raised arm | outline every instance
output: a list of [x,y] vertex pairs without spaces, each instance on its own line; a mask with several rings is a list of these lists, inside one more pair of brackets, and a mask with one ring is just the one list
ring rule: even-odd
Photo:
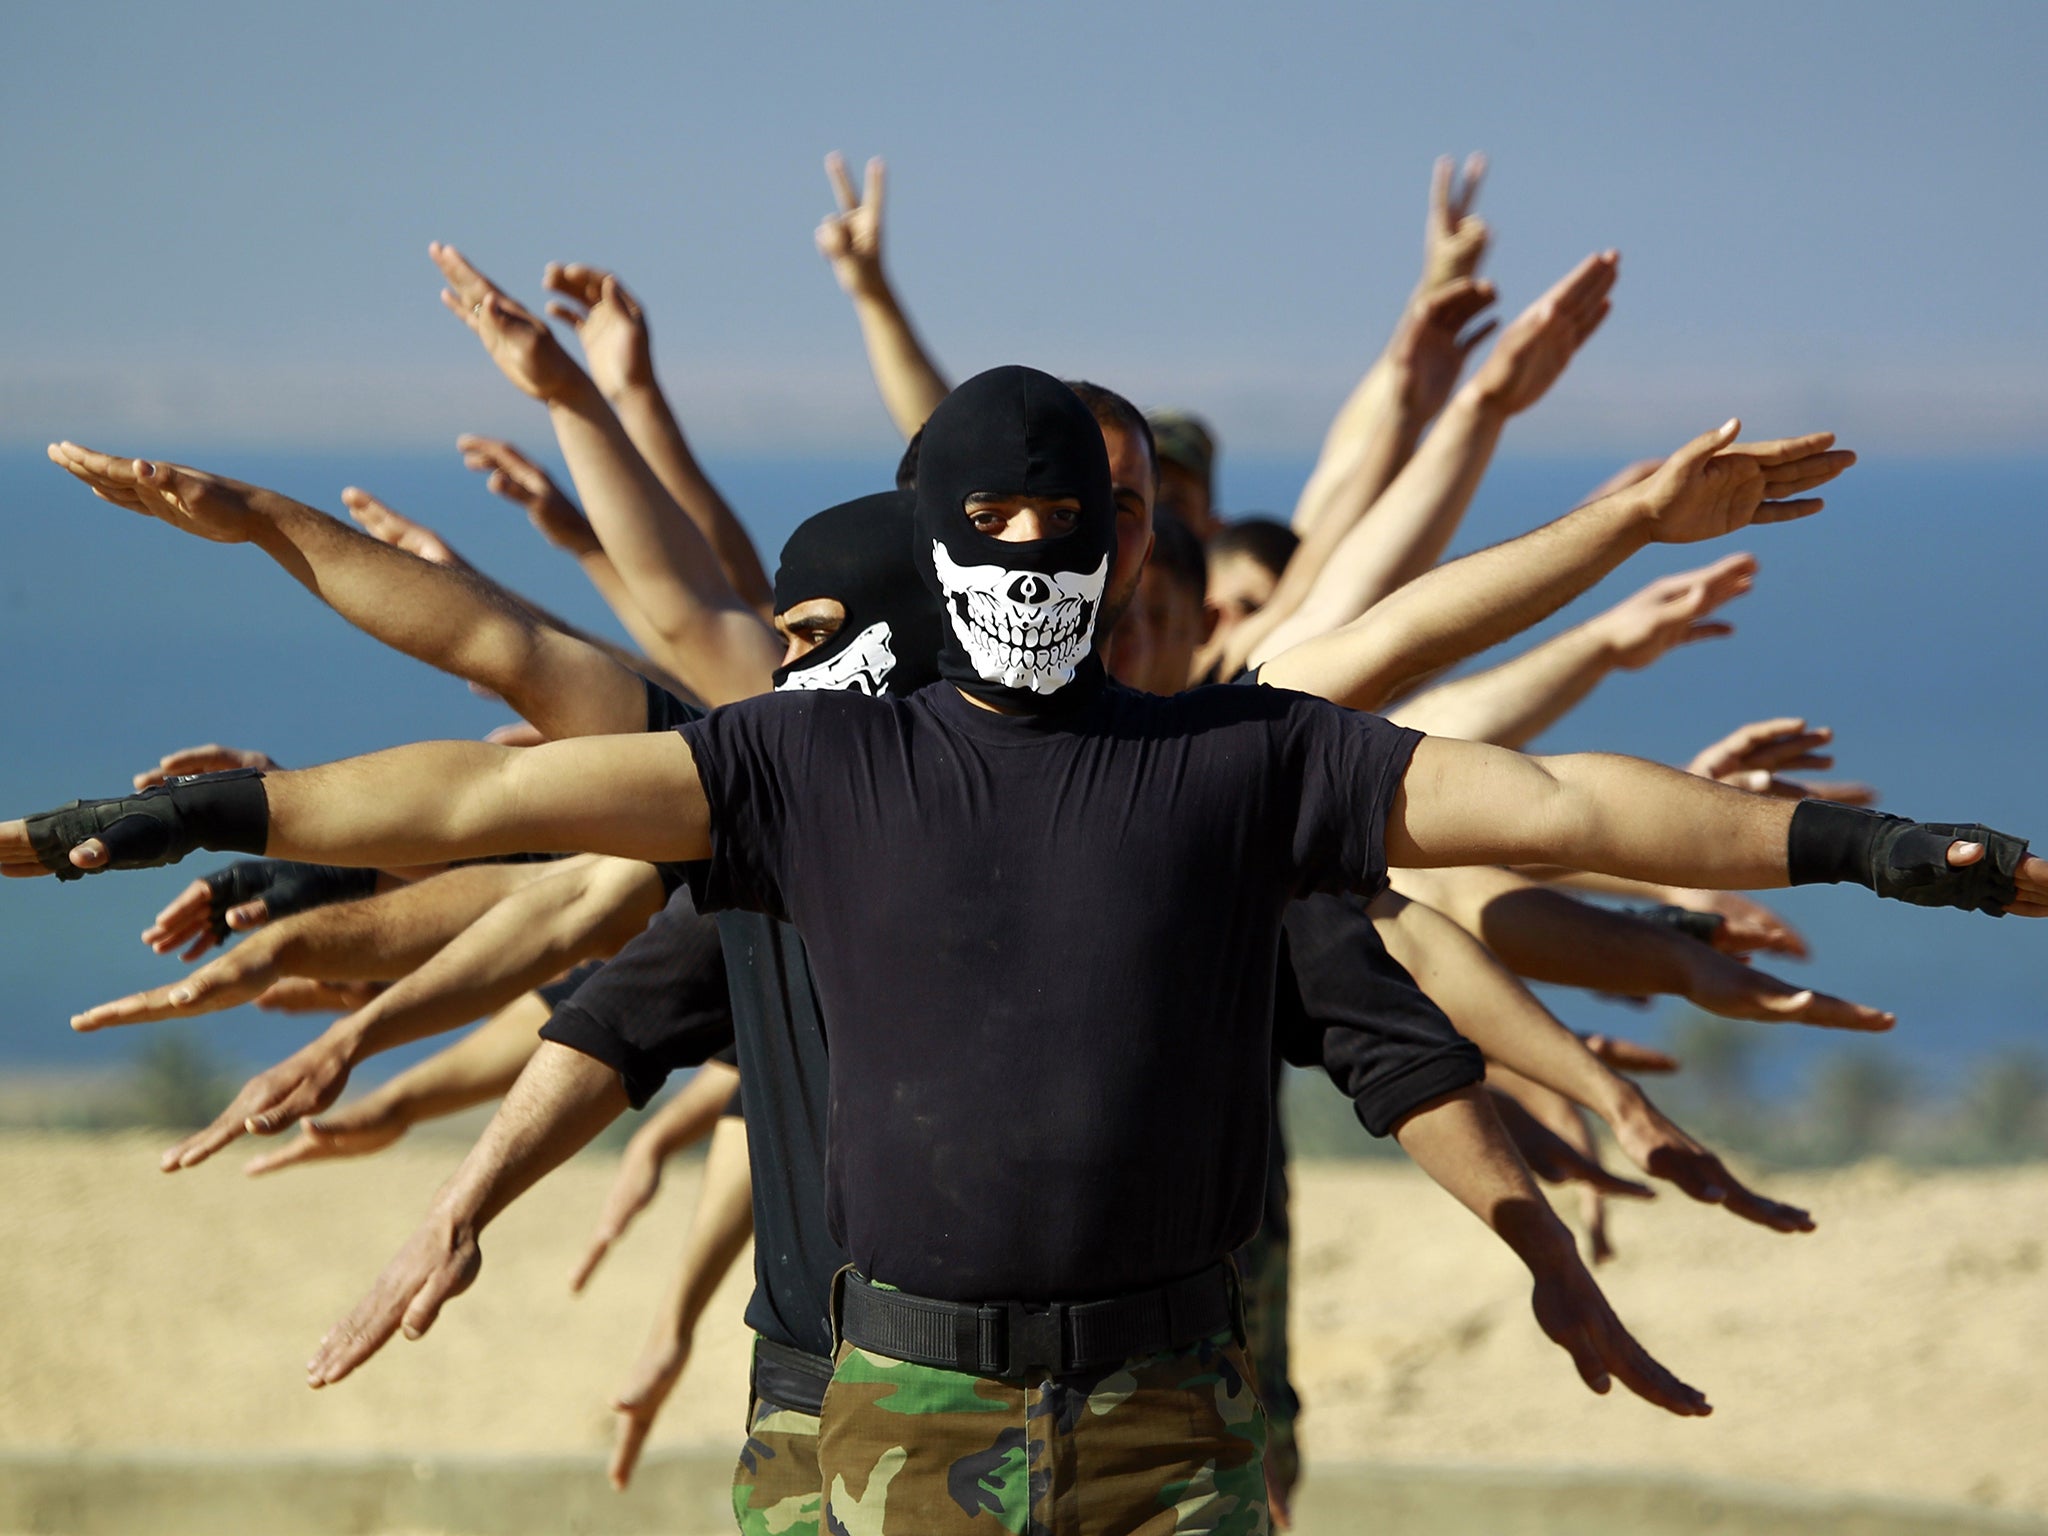
[[476,573],[423,561],[278,493],[174,464],[118,458],[66,443],[51,446],[49,456],[105,500],[217,543],[255,543],[288,573],[356,627],[394,649],[488,689],[553,736],[585,735],[645,728],[645,696],[639,677],[593,645],[542,622],[532,612]]
[[611,405],[545,324],[503,293],[452,247],[435,243],[429,251],[448,282],[442,300],[476,335],[509,381],[547,406],[563,453],[592,524],[636,604],[664,644],[655,657],[714,705],[765,691],[784,650],[774,631],[732,587],[704,535],[672,498],[630,439]]
[[1756,567],[1754,556],[1737,553],[1705,568],[1659,579],[1613,608],[1499,666],[1430,689],[1403,702],[1388,718],[1428,733],[1519,748],[1562,718],[1615,670],[1641,670],[1679,645],[1733,634],[1733,626],[1706,618],[1723,604],[1750,591]]
[[1486,223],[1472,212],[1485,171],[1485,156],[1475,153],[1467,158],[1461,182],[1451,157],[1440,157],[1434,164],[1425,234],[1423,271],[1390,340],[1335,416],[1291,520],[1296,533],[1306,539],[1332,509],[1351,509],[1347,523],[1380,495],[1410,456],[1424,429],[1440,410],[1473,347],[1495,327],[1491,321],[1468,333],[1463,329],[1494,297],[1492,286],[1475,280],[1491,236]]
[[402,1329],[410,1340],[429,1331],[443,1304],[472,1284],[482,1263],[478,1240],[485,1226],[511,1201],[594,1138],[627,1107],[626,1094],[616,1071],[567,1047],[543,1041],[477,1144],[432,1204],[426,1219],[377,1279],[367,1297],[323,1338],[307,1368],[308,1385],[317,1388],[340,1381]]
[[915,434],[951,388],[925,350],[886,275],[882,258],[885,164],[877,157],[866,163],[864,191],[856,193],[842,155],[834,151],[824,163],[837,200],[837,211],[822,219],[815,236],[818,249],[830,263],[836,279],[852,301],[873,375],[890,418],[907,440]]
[[1680,449],[1642,483],[1581,507],[1530,534],[1452,562],[1420,577],[1340,630],[1303,642],[1261,666],[1261,679],[1359,708],[1378,708],[1400,685],[1480,652],[1544,619],[1650,542],[1689,543],[1725,535],[1749,525],[1793,520],[1819,511],[1824,503],[1800,494],[1836,477],[1855,462],[1854,454],[1834,450],[1832,433],[1730,448],[1740,423],[1732,421]]
[[1270,604],[1244,626],[1243,656],[1254,663],[1351,621],[1434,565],[1460,524],[1508,421],[1540,400],[1609,311],[1609,295],[1618,274],[1618,255],[1612,251],[1589,256],[1511,324],[1483,365],[1453,399],[1436,428],[1382,496],[1349,528],[1321,566],[1306,562],[1298,573],[1292,564],[1282,587],[1311,583],[1292,603]]
[[640,304],[612,274],[588,265],[550,263],[544,272],[543,285],[572,303],[549,302],[548,312],[572,326],[582,344],[594,384],[603,392],[635,447],[712,548],[727,580],[740,597],[764,618],[772,616],[772,592],[757,550],[725,498],[698,463],[654,373],[649,332]]

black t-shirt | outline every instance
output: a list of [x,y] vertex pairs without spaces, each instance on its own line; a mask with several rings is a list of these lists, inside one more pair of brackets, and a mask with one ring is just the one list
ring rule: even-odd
[[1212,687],[1161,699],[1103,685],[1053,716],[996,716],[939,684],[903,701],[825,692],[748,699],[684,727],[711,810],[714,858],[691,872],[702,909],[742,908],[792,920],[802,930],[832,1039],[828,1219],[864,1273],[917,1293],[957,1299],[1081,1299],[1151,1286],[1205,1267],[1250,1237],[1261,1215],[1268,1136],[1273,985],[1285,905],[1316,890],[1376,891],[1384,882],[1383,819],[1419,735],[1284,689]]
[[675,1069],[698,1066],[735,1042],[733,1014],[717,923],[697,911],[687,890],[679,890],[636,937],[557,1005],[540,1038],[565,1044],[616,1069],[635,1109],[644,1106]]

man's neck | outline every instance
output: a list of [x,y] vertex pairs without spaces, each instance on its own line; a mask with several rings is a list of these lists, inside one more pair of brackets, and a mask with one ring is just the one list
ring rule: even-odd
[[963,688],[955,686],[958,693],[969,703],[983,710],[1001,715],[1011,716],[1024,714],[1022,710],[1003,706],[979,697]]

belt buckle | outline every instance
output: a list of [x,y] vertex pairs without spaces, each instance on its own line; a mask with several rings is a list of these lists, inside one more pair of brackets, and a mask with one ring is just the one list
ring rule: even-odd
[[1008,1302],[1000,1304],[1005,1320],[1005,1347],[1006,1375],[1023,1375],[1029,1368],[1036,1367],[1055,1375],[1066,1368],[1064,1337],[1065,1306],[1059,1303],[1033,1304]]

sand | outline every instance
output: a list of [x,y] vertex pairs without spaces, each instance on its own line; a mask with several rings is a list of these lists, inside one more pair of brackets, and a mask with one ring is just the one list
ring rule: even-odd
[[[1298,1171],[1296,1348],[1308,1458],[1667,1470],[2048,1513],[2048,1168],[1916,1176],[1883,1166],[1773,1180],[1771,1191],[1811,1204],[1823,1225],[1810,1237],[1776,1237],[1671,1194],[1616,1218],[1619,1255],[1603,1278],[1621,1314],[1669,1365],[1710,1392],[1718,1412],[1708,1421],[1676,1421],[1622,1395],[1595,1399],[1531,1322],[1517,1265],[1477,1223],[1405,1166],[1317,1165]],[[154,1170],[155,1138],[4,1134],[0,1152],[0,1446],[25,1449],[594,1453],[610,1441],[608,1398],[634,1356],[694,1200],[695,1170],[685,1165],[580,1299],[565,1287],[614,1165],[588,1154],[543,1183],[486,1234],[483,1277],[421,1343],[395,1342],[352,1380],[316,1394],[301,1386],[298,1367],[404,1238],[457,1157],[448,1143],[401,1146],[374,1158],[243,1179],[239,1154],[173,1177]],[[688,1372],[652,1444],[734,1446],[745,1399],[744,1279],[735,1275],[713,1304]]]

